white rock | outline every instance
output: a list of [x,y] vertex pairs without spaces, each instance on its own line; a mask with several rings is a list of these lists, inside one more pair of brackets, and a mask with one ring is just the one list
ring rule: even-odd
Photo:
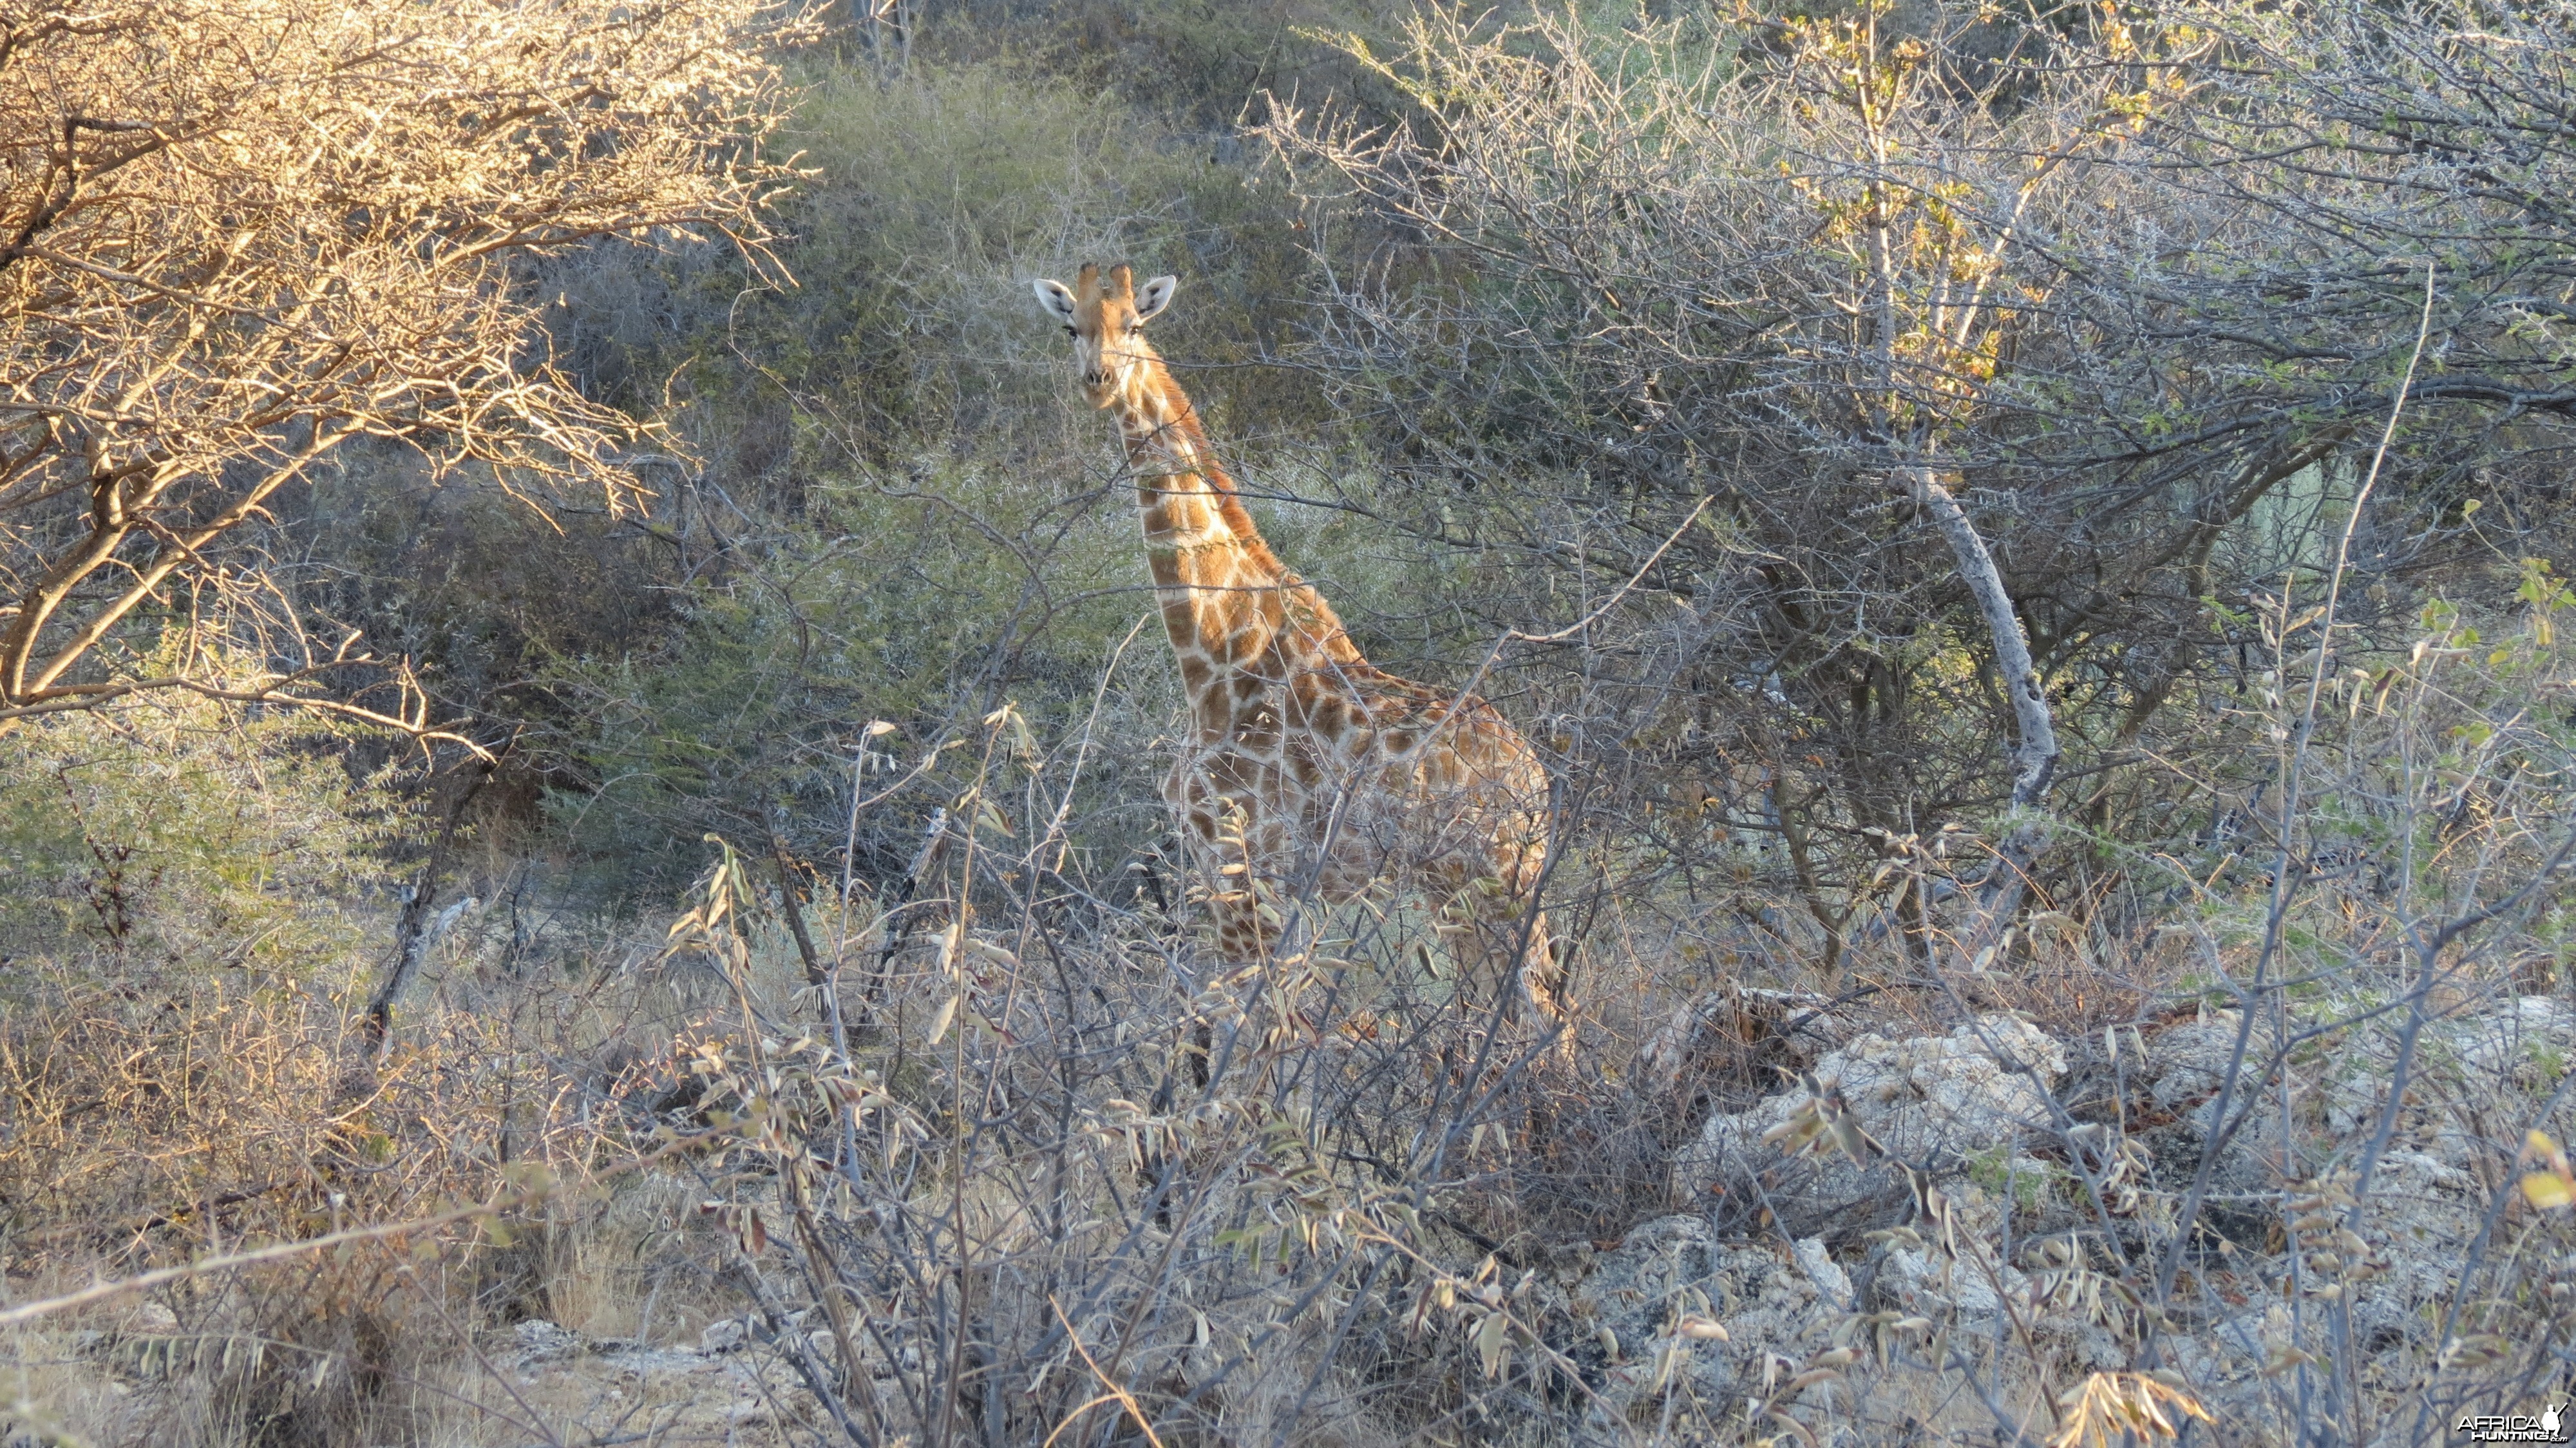
[[1673,1324],[1683,1315],[1706,1315],[1727,1327],[1728,1341],[1685,1341],[1689,1362],[1685,1387],[1707,1403],[1739,1398],[1759,1382],[1765,1352],[1801,1360],[1826,1345],[1849,1297],[1830,1301],[1816,1279],[1833,1281],[1848,1295],[1849,1278],[1824,1256],[1822,1242],[1799,1243],[1795,1266],[1771,1246],[1717,1242],[1703,1217],[1677,1214],[1641,1224],[1616,1248],[1596,1254],[1581,1282],[1569,1290],[1548,1282],[1542,1289],[1565,1338],[1560,1346],[1580,1365],[1596,1390],[1586,1410],[1586,1441],[1625,1442],[1626,1415],[1651,1393],[1659,1354],[1674,1341]]
[[2483,1223],[2489,1197],[2473,1176],[2420,1152],[2393,1149],[2382,1157],[2362,1207],[2360,1233],[2387,1269],[2352,1292],[2352,1328],[2361,1350],[2373,1354],[2401,1343],[2423,1348],[2439,1312],[2456,1288],[2460,1266]]
[[[2206,1012],[2200,1019],[2170,1026],[2148,1039],[2145,1071],[2150,1098],[2164,1110],[2179,1111],[2219,1092],[2233,1054],[2242,1016],[2235,1010]],[[2265,1057],[2258,1041],[2248,1040],[2247,1058],[2258,1066]],[[2240,1072],[2239,1093],[2251,1084],[2251,1076]]]
[[2525,995],[2466,1024],[2461,1047],[2462,1067],[2473,1075],[2506,1076],[2532,1081],[2542,1074],[2537,1068],[2553,1056],[2562,1070],[2576,1043],[2576,1011],[2554,998]]
[[2098,1323],[2067,1313],[2056,1313],[2043,1318],[2034,1324],[2036,1336],[2060,1344],[2086,1367],[2098,1371],[2114,1371],[2129,1367],[2130,1354],[2117,1336]]
[[514,1326],[514,1335],[521,1351],[521,1359],[524,1364],[534,1364],[561,1360],[578,1355],[583,1344],[579,1336],[550,1321],[532,1318],[521,1321]]
[[1980,1332],[2003,1326],[2006,1296],[2026,1297],[2029,1282],[2023,1273],[1995,1257],[2002,1237],[2002,1208],[1995,1198],[1973,1184],[1945,1187],[1957,1238],[1968,1259],[1956,1261],[1927,1245],[1923,1249],[1892,1247],[1879,1265],[1876,1288],[1908,1312],[1938,1319],[1953,1313],[1961,1326]]
[[[2067,1059],[2062,1045],[2017,1016],[1994,1012],[1941,1036],[1893,1040],[1873,1032],[1822,1058],[1812,1072],[1821,1085],[1838,1086],[1855,1119],[1892,1155],[1942,1168],[1969,1154],[2011,1148],[2029,1129],[2050,1124],[2046,1089],[2066,1074]],[[1697,1141],[1675,1158],[1676,1185],[1694,1199],[1710,1186],[1779,1166],[1781,1154],[1760,1142],[1766,1131],[1789,1120],[1805,1102],[1804,1092],[1794,1090],[1766,1099],[1747,1112],[1710,1117]],[[1828,1209],[1862,1197],[1881,1186],[1841,1156],[1811,1160],[1805,1185],[1785,1194]]]
[[[2576,1054],[2576,1011],[2551,997],[2529,996],[2493,1001],[2480,1011],[2426,1020],[2416,1039],[2410,1095],[2396,1125],[2402,1134],[2421,1133],[2446,1162],[2462,1167],[2485,1157],[2491,1125],[2478,1113],[2501,1105],[2511,1114],[2505,1099],[2552,1083]],[[2339,1138],[2374,1133],[2382,1119],[2407,1016],[2402,1008],[2354,1033],[2354,1048],[2337,1052],[2324,1067],[2321,1097],[2327,1134]],[[2438,1075],[2455,1075],[2472,1095],[2468,1100],[2426,1089],[2427,1080]]]
[[1832,1261],[1822,1240],[1812,1237],[1797,1240],[1794,1245],[1794,1256],[1800,1267],[1832,1305],[1848,1308],[1854,1304],[1853,1288],[1849,1277],[1842,1267]]

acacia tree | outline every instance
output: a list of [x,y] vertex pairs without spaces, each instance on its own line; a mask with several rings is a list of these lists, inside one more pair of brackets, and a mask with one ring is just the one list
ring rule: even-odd
[[761,203],[791,172],[764,149],[786,95],[765,49],[797,38],[807,22],[774,0],[542,0],[414,5],[397,0],[182,0],[10,15],[0,25],[0,574],[0,724],[156,687],[301,701],[423,730],[430,724],[416,691],[382,709],[330,694],[329,670],[359,658],[354,640],[314,647],[296,627],[268,638],[269,671],[247,680],[141,670],[127,631],[165,626],[258,591],[226,551],[272,502],[356,438],[399,439],[444,466],[482,465],[515,495],[583,489],[621,510],[643,495],[620,461],[655,429],[587,399],[548,362],[522,260],[598,239],[702,231],[759,251]]
[[[1514,33],[1428,18],[1384,71],[1417,105],[1412,122],[1383,132],[1340,131],[1282,109],[1269,128],[1279,152],[1328,214],[1376,242],[1371,265],[1350,269],[1313,356],[1417,458],[1518,498],[1533,516],[1625,514],[1601,530],[1668,559],[1648,575],[1713,626],[1671,665],[1705,716],[1712,685],[1744,694],[1734,727],[1765,760],[1767,808],[1833,959],[1863,893],[1827,883],[1808,844],[1810,823],[1891,844],[1975,807],[2040,807],[2064,752],[2023,599],[2136,543],[2113,527],[2080,548],[2062,547],[2077,475],[2054,460],[2087,444],[2052,399],[2126,335],[2057,333],[2061,238],[2084,229],[2141,117],[2170,102],[2176,55],[2123,40],[2114,63],[2088,65],[2055,33],[1936,13],[1931,34],[1889,34],[1867,8],[1855,20],[1667,26],[1609,39],[1549,21]],[[1982,915],[1996,917],[2038,842],[2027,813],[2005,835]],[[1707,499],[1716,525],[1661,554],[1670,519]],[[1920,889],[1900,875],[1898,911],[1927,940]],[[2133,512],[2169,510],[2172,490],[2149,488]],[[1524,458],[1553,467],[1535,486]]]

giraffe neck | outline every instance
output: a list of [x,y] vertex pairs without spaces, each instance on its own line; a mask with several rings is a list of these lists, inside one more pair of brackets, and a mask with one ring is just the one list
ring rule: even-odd
[[1291,673],[1323,666],[1365,664],[1321,594],[1286,568],[1269,548],[1210,446],[1195,409],[1158,357],[1149,353],[1131,370],[1128,384],[1113,402],[1137,488],[1137,502],[1150,566],[1168,633],[1203,722],[1215,725],[1208,698],[1235,676],[1252,670],[1277,683]]
[[1137,485],[1137,502],[1149,552],[1176,550],[1224,555],[1252,573],[1282,571],[1235,494],[1234,485],[1214,456],[1194,407],[1159,359],[1149,353],[1133,369],[1114,406]]

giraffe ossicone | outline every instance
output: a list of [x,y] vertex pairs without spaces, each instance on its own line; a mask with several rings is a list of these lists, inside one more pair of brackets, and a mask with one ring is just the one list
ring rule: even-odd
[[1548,779],[1532,748],[1487,701],[1398,678],[1368,663],[1321,594],[1272,554],[1211,446],[1197,413],[1143,333],[1144,323],[1168,307],[1178,282],[1163,275],[1136,287],[1129,266],[1084,265],[1074,286],[1038,279],[1033,287],[1044,308],[1072,337],[1085,397],[1117,419],[1135,488],[1149,569],[1189,704],[1190,726],[1163,792],[1212,887],[1219,948],[1233,964],[1267,962],[1280,926],[1263,912],[1262,894],[1344,901],[1381,880],[1419,887],[1441,909],[1457,957],[1500,967],[1536,1014],[1571,1029],[1572,1014],[1535,895],[1547,852]]

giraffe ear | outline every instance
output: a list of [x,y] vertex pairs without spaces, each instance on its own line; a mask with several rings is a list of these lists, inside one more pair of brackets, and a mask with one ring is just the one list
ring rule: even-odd
[[1068,326],[1074,325],[1078,305],[1074,294],[1060,282],[1049,279],[1037,279],[1032,283],[1035,294],[1052,318]]
[[1167,306],[1177,287],[1177,278],[1170,274],[1151,278],[1137,293],[1135,316],[1139,323],[1152,318]]

